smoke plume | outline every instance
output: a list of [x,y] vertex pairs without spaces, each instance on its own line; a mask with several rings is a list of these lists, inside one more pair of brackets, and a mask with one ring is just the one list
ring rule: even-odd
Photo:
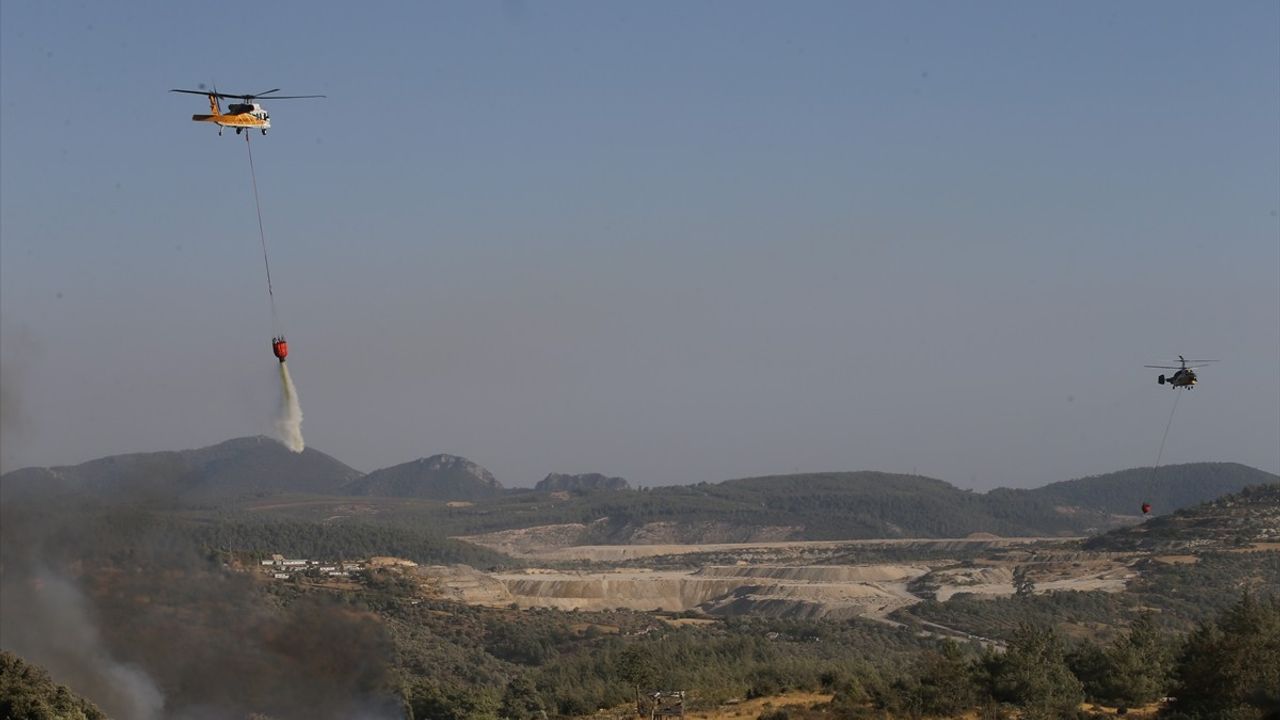
[[0,337],[5,338],[0,344],[0,474],[21,466],[19,448],[20,442],[26,440],[30,423],[23,401],[22,385],[29,368],[38,362],[39,347],[33,332],[25,323],[11,323],[9,317],[0,317]]
[[282,394],[280,412],[275,422],[276,436],[278,440],[295,453],[301,453],[306,446],[301,432],[302,414],[296,389],[285,362],[280,362],[279,366],[282,385]]
[[405,718],[392,663],[396,654],[393,639],[376,615],[325,594],[297,593],[266,582],[224,553],[209,555],[210,537],[198,532],[203,523],[189,524],[133,508],[106,511],[67,504],[62,496],[6,502],[0,511],[0,647],[48,670],[52,678],[98,705],[115,720],[242,720],[260,715],[278,720],[385,720]]
[[0,585],[4,609],[0,624],[3,628],[3,646],[28,660],[44,666],[57,681],[90,698],[112,717],[157,720],[163,716],[164,696],[147,672],[138,666],[120,662],[103,641],[85,597],[71,580],[42,566],[32,574],[18,578],[14,572],[6,572]]

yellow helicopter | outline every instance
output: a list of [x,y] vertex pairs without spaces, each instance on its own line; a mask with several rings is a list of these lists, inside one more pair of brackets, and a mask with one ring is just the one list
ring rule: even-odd
[[[1167,377],[1162,374],[1158,377],[1158,384],[1167,384],[1174,388],[1180,388],[1193,389],[1198,380],[1195,370],[1209,363],[1217,362],[1217,360],[1200,360],[1186,361],[1184,357],[1179,355],[1180,366],[1150,365],[1143,366],[1149,368],[1178,370],[1172,375]],[[1188,362],[1198,364],[1189,365]]]
[[[253,94],[234,94],[220,93],[215,90],[196,90],[174,89],[170,92],[174,92],[207,96],[210,103],[211,114],[196,114],[192,116],[192,121],[215,123],[218,127],[220,136],[224,127],[233,127],[238,135],[245,130],[259,129],[264,136],[271,125],[270,116],[260,104],[254,101],[260,98],[271,100],[313,98],[324,98],[324,95],[280,96],[272,94],[281,90],[277,88]],[[232,99],[241,101],[229,104],[226,114],[221,111],[219,99]]]

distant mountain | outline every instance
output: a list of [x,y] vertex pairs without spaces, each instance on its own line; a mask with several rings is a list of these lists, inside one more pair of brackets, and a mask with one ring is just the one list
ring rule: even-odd
[[294,492],[330,495],[336,494],[360,473],[322,452],[310,448],[295,454],[273,439],[257,436],[233,439],[201,449],[111,456],[72,466],[21,469],[0,476],[0,489],[6,501],[28,497],[53,497],[71,495],[125,503],[221,498],[252,493]]
[[[937,479],[877,472],[835,472],[753,477],[715,483],[630,490],[625,480],[597,474],[551,474],[534,490],[506,491],[485,468],[461,456],[437,455],[363,474],[312,448],[296,455],[267,437],[248,437],[194,450],[118,455],[71,466],[20,469],[0,477],[0,494],[5,503],[30,497],[49,501],[125,505],[201,504],[208,507],[247,496],[299,493],[337,497],[364,496],[472,502],[475,508],[445,512],[419,507],[404,510],[459,535],[583,522],[585,543],[719,542],[731,539],[818,539],[961,537],[977,532],[1011,536],[1092,535],[1142,521],[1141,503],[1151,502],[1155,516],[1255,485],[1279,483],[1276,475],[1235,463],[1205,463],[1136,469],[1057,483],[1033,490],[998,489],[985,494],[963,490]],[[384,505],[382,512],[397,513],[394,503]],[[548,497],[568,489],[570,497]]]
[[439,454],[391,467],[374,471],[351,482],[342,490],[343,494],[376,496],[405,497],[444,500],[478,501],[500,495],[505,491],[489,471],[464,457],[445,454]]
[[623,478],[606,476],[598,473],[570,474],[550,473],[534,487],[536,491],[558,491],[583,492],[605,490],[612,490],[621,491],[630,489],[629,483]]
[[1280,545],[1280,481],[1269,484],[1248,487],[1239,492],[1153,519],[1137,526],[1115,530],[1091,539],[1086,544],[1087,549],[1113,551],[1144,551],[1181,552],[1246,548],[1263,542],[1271,546]]

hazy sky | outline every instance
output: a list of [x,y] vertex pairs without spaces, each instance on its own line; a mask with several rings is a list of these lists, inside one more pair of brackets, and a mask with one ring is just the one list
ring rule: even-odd
[[791,471],[876,469],[927,474],[969,487],[1022,486],[1153,463],[1175,395],[1141,365],[1189,356],[1223,358],[1179,404],[1164,462],[1222,460],[1280,469],[1280,3],[549,2],[545,3],[64,3],[5,0],[0,6],[0,294],[5,467],[74,463],[106,454],[192,447],[270,430],[278,387],[244,139],[188,120],[206,101],[166,90],[213,82],[224,92],[326,93],[329,99],[268,102],[274,129],[253,141],[275,286],[311,445],[365,471],[444,451],[471,457],[509,486],[530,485],[549,472],[604,471],[650,486]]

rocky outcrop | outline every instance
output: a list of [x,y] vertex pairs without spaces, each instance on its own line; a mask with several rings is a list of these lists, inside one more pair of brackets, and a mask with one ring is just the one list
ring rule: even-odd
[[503,492],[503,487],[488,470],[464,457],[445,454],[438,454],[399,465],[374,471],[348,484],[344,489],[345,494],[372,496],[407,497],[453,501],[474,501],[496,496]]
[[579,493],[606,490],[617,491],[630,490],[629,484],[623,477],[612,477],[597,473],[570,474],[556,473],[550,473],[534,487],[537,491],[563,491]]
[[411,572],[418,582],[421,593],[427,596],[457,602],[495,606],[506,605],[513,600],[503,583],[466,565],[440,566],[439,565],[414,567]]

